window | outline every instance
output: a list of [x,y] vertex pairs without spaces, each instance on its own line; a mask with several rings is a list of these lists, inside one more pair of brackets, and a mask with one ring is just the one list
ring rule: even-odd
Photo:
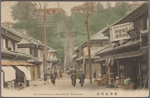
[[108,42],[103,42],[103,47],[107,47],[108,46]]
[[34,55],[34,49],[32,48],[30,48],[30,53],[33,57]]
[[143,29],[146,30],[147,30],[147,18],[143,19],[143,27],[144,25]]
[[8,48],[8,39],[5,39],[5,48],[9,49]]
[[41,59],[43,56],[43,52],[44,51],[40,50],[40,55]]
[[34,49],[34,57],[38,57],[38,49]]
[[15,42],[14,41],[10,42],[12,43],[13,50],[15,50]]

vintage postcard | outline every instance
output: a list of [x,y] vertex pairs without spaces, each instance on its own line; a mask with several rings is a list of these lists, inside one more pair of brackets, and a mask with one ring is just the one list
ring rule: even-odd
[[149,97],[149,76],[148,45],[149,23],[148,11],[149,5],[147,1],[3,1],[1,4],[1,96],[4,97]]

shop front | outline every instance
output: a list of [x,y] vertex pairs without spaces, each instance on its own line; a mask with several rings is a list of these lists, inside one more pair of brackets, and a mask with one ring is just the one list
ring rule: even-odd
[[26,62],[3,62],[1,63],[2,67],[2,71],[4,75],[3,74],[3,78],[4,88],[15,89],[20,89],[26,87],[30,86],[29,85],[29,81],[31,80],[31,75],[32,77],[31,72],[32,72],[30,68],[32,68],[30,67],[34,65]]
[[[115,50],[111,50],[112,52],[107,53],[107,54],[96,61],[102,65],[101,69],[103,70],[101,72],[102,76],[107,75],[107,78],[108,82],[106,82],[110,85],[114,85],[117,84],[119,88],[119,85],[124,85],[124,84],[123,80],[128,79],[130,80],[130,83],[132,83],[132,87],[131,85],[130,89],[137,88],[144,88],[148,87],[148,53],[148,47],[143,47],[145,48],[140,48],[136,49],[136,51],[125,52],[121,52],[122,50],[123,49],[124,51],[124,48],[120,49],[116,50],[118,52],[115,52]],[[136,45],[132,46],[130,46],[131,49],[135,49]],[[111,55],[110,55],[111,53],[115,53]],[[119,53],[120,52],[122,53]]]

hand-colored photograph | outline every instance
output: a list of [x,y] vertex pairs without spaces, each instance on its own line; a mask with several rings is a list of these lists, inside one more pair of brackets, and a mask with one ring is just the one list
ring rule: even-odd
[[75,97],[149,97],[149,79],[148,42],[149,24],[148,11],[149,5],[147,1],[2,1],[1,4],[1,97]]

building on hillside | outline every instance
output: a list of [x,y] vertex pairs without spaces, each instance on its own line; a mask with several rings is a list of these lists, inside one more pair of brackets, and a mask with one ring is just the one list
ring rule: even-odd
[[[143,3],[143,4],[124,17],[105,29],[103,32],[103,34],[109,38],[109,46],[106,48],[96,53],[97,56],[100,56],[100,59],[96,60],[96,61],[105,66],[105,73],[101,73],[103,74],[107,74],[108,78],[108,84],[113,85],[115,81],[118,85],[120,85],[121,84],[117,81],[121,81],[121,76],[126,76],[124,77],[130,78],[132,83],[135,84],[135,88],[144,87],[142,88],[148,87],[148,73],[149,75],[148,66],[148,32],[149,28],[148,21],[148,3]],[[122,86],[118,86],[121,87],[123,87]]]
[[36,58],[29,54],[25,54],[24,52],[20,52],[17,43],[20,42],[22,40],[22,36],[17,32],[7,27],[3,26],[1,26],[1,66],[1,75],[2,75],[1,79],[2,85],[1,87],[3,88],[7,88],[12,87],[14,90],[14,88],[19,89],[17,88],[29,86],[29,82],[31,79],[31,71],[27,69],[29,69],[33,66],[34,66],[33,64],[29,63],[28,62],[29,59],[34,59]]
[[[53,21],[53,16],[56,14],[64,14],[65,13],[63,9],[61,8],[48,8],[46,11],[46,25],[50,26],[51,24],[52,19]],[[43,26],[43,15],[44,9],[35,9],[37,10],[33,10],[32,17],[33,19],[37,20],[37,25],[39,26]]]
[[15,24],[12,22],[6,21],[2,23],[1,22],[1,26],[11,27]]
[[[91,61],[92,73],[92,77],[94,76],[94,72],[96,72],[97,75],[96,75],[98,79],[98,75],[100,78],[100,74],[97,72],[99,72],[101,67],[99,66],[101,65],[97,65],[99,64],[94,61],[100,57],[96,56],[95,57],[95,53],[100,50],[105,49],[103,48],[107,47],[108,43],[108,38],[104,36],[103,35],[101,31],[91,37],[90,42],[91,48],[90,46],[91,52]],[[77,65],[78,65],[78,69],[82,69],[85,74],[86,74],[86,78],[89,78],[89,63],[88,50],[87,41],[81,45],[80,48],[81,49],[80,52],[80,57],[76,59]]]
[[[74,13],[86,13],[86,11],[89,7],[90,10],[92,7],[95,12],[94,8],[95,4],[94,2],[87,2],[87,3],[82,5],[76,6],[72,8],[71,7],[71,12]],[[92,12],[94,11],[89,10],[89,13],[91,11]],[[82,9],[82,10],[81,11],[81,9]]]

